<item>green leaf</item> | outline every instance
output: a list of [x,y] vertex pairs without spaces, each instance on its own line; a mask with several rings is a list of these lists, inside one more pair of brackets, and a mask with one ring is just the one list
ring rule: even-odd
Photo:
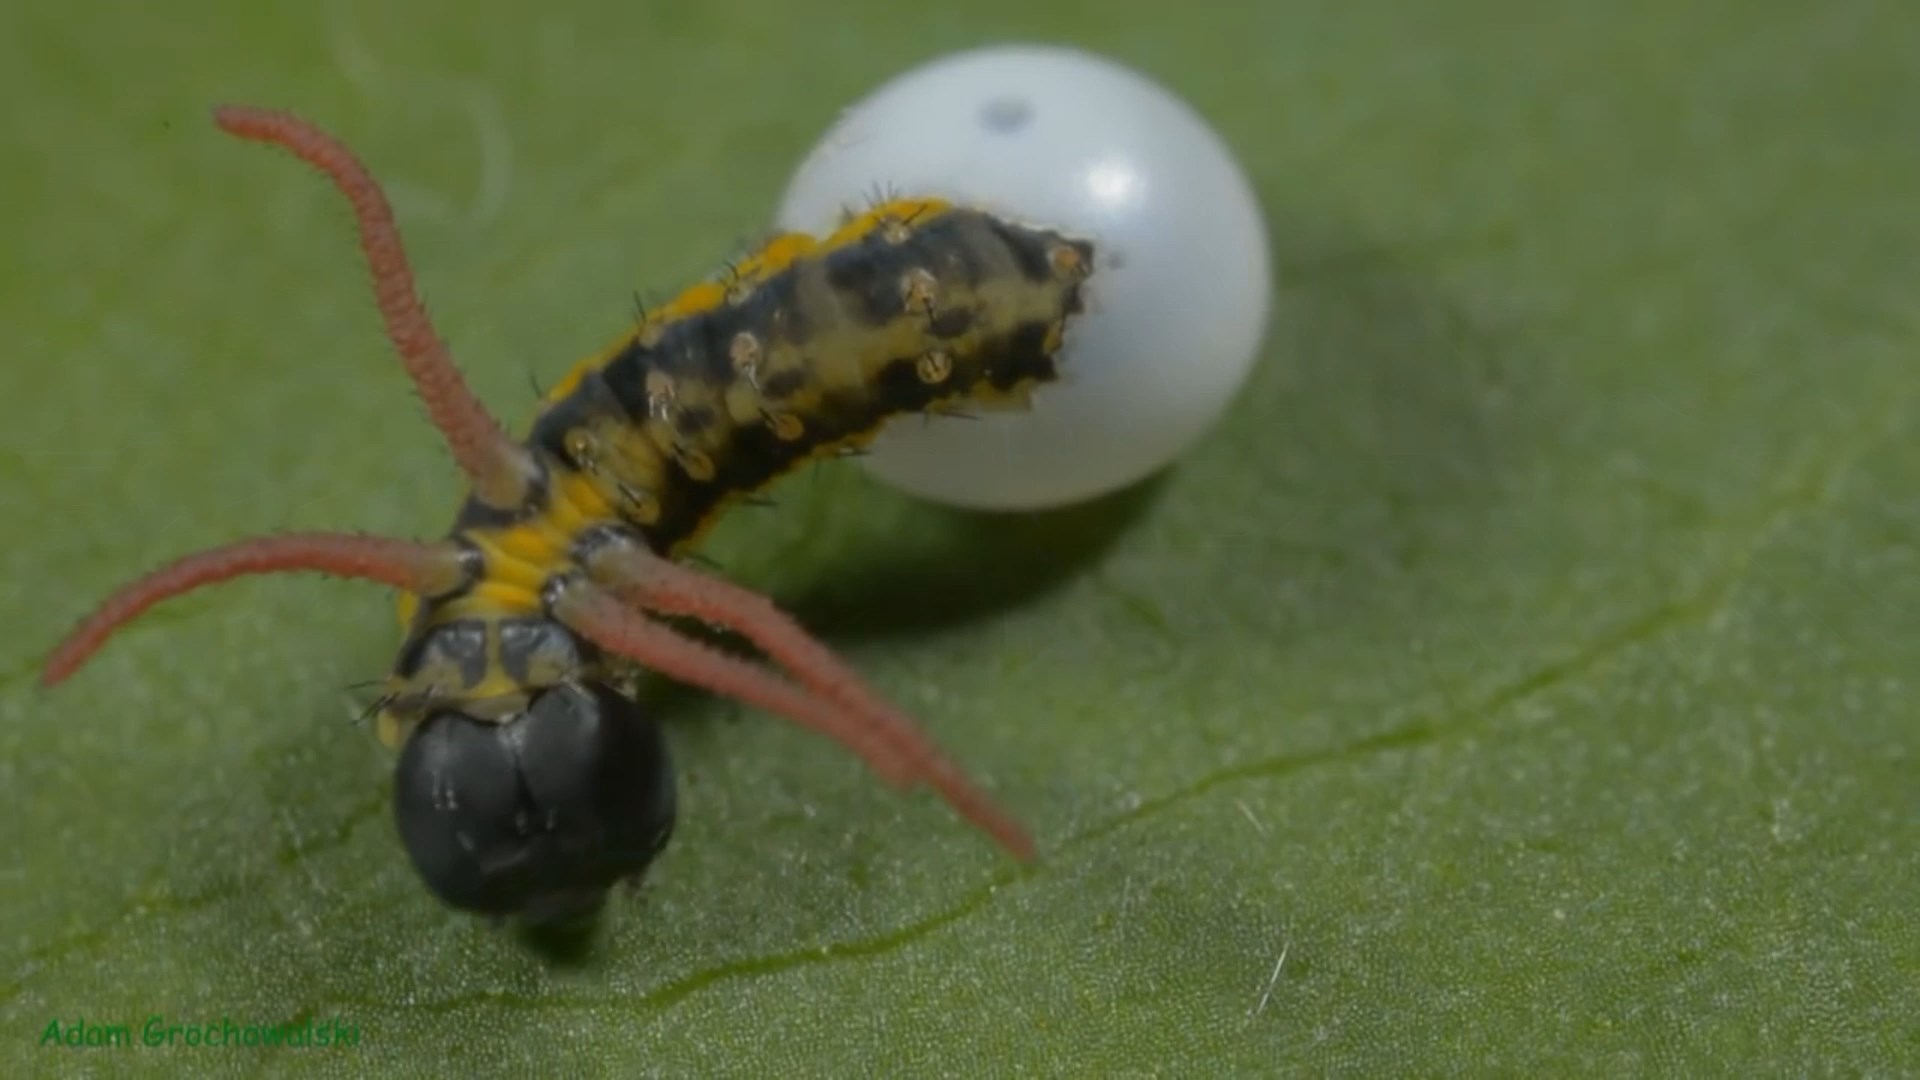
[[[1097,18],[1033,3],[372,4],[10,4],[0,19],[5,427],[0,428],[0,746],[9,838],[0,877],[0,1073],[263,1071],[660,1075],[1821,1072],[1920,1072],[1920,648],[1920,316],[1913,254],[1920,249],[1920,8],[1894,1],[1106,4]],[[1040,834],[1043,861],[1018,869],[924,796],[898,797],[820,739],[697,694],[669,699],[684,802],[681,831],[642,895],[622,900],[584,948],[550,950],[439,909],[412,875],[387,817],[388,754],[351,721],[397,636],[380,590],[303,579],[244,582],[165,606],[55,693],[34,686],[37,663],[69,622],[125,577],[191,548],[288,526],[433,536],[452,512],[457,480],[379,337],[343,210],[315,176],[211,130],[205,108],[228,99],[294,108],[345,134],[391,186],[431,302],[482,392],[518,423],[532,413],[528,375],[547,383],[622,327],[632,287],[664,292],[708,270],[766,223],[786,172],[843,103],[938,52],[1004,38],[1071,41],[1143,67],[1192,100],[1243,154],[1268,207],[1283,284],[1265,363],[1224,425],[1160,481],[1100,506],[1022,519],[975,518],[911,503],[838,466],[795,479],[721,529],[708,554],[790,606],[914,712]],[[49,1021],[142,1024],[342,1020],[361,1036],[350,1049],[41,1048]]]

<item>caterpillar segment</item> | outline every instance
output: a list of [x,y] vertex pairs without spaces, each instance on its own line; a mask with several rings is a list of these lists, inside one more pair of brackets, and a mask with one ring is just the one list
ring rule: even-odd
[[[444,902],[467,910],[547,921],[594,910],[617,880],[637,878],[665,844],[673,825],[672,772],[655,722],[630,693],[636,668],[743,700],[839,741],[895,786],[925,784],[1019,859],[1033,856],[1029,834],[977,787],[903,714],[765,597],[678,563],[731,501],[752,495],[802,463],[865,444],[891,416],[949,408],[1021,406],[1034,386],[1048,382],[1094,261],[1088,243],[933,199],[893,199],[851,216],[827,238],[779,234],[715,278],[648,312],[604,350],[580,362],[548,392],[525,440],[514,441],[471,392],[421,306],[389,204],[363,166],[336,138],[285,112],[223,106],[214,119],[229,134],[282,147],[326,174],[352,205],[385,329],[470,487],[447,538],[434,544],[327,533],[264,537],[189,556],[123,588],[85,618],[46,661],[44,683],[67,679],[120,627],[162,599],[236,576],[306,570],[383,583],[402,590],[405,635],[376,710],[379,737],[397,749],[395,818],[418,871]],[[677,633],[661,618],[690,617],[744,636],[773,666],[749,662]]]

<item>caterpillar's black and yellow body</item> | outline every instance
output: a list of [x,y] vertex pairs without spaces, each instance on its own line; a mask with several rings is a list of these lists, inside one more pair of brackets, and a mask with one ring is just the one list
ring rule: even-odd
[[669,558],[696,540],[731,500],[756,492],[802,463],[868,442],[891,417],[950,407],[1021,405],[1032,387],[1056,378],[1055,361],[1093,263],[1090,244],[935,200],[892,200],[855,217],[827,239],[782,234],[745,258],[721,279],[700,284],[642,319],[607,350],[580,363],[548,393],[526,443],[542,473],[520,506],[507,511],[470,497],[451,534],[478,562],[461,589],[407,607],[408,631],[378,724],[384,740],[398,746],[425,711],[456,704],[475,717],[508,717],[524,709],[531,694],[564,681],[603,677],[593,657],[547,618],[545,591],[555,579],[578,571],[581,545],[609,532],[625,534]]
[[[666,842],[676,815],[672,772],[659,726],[630,692],[633,671],[648,669],[755,704],[840,740],[889,781],[929,783],[960,813],[1022,857],[1032,841],[902,716],[765,598],[672,562],[728,504],[806,461],[864,442],[900,413],[1022,402],[1031,387],[1049,380],[1094,262],[1088,243],[933,199],[885,201],[823,239],[785,234],[641,320],[602,353],[579,363],[548,395],[525,440],[511,439],[470,391],[419,303],[390,208],[372,178],[340,142],[301,119],[269,110],[223,108],[215,119],[229,133],[283,147],[328,174],[353,205],[387,333],[471,488],[448,538],[433,544],[328,532],[254,538],[188,556],[121,589],[80,624],[46,661],[44,683],[69,677],[116,629],[163,599],[238,575],[307,570],[383,582],[401,589],[405,638],[377,709],[380,736],[401,751],[395,770],[395,822],[418,871],[443,901],[466,910],[549,921],[596,908],[615,882],[637,878]],[[664,617],[693,617],[739,632],[786,670],[777,673],[674,633]]]

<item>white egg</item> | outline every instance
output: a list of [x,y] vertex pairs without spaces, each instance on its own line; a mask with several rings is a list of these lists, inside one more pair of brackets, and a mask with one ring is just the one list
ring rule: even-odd
[[1086,288],[1087,311],[1070,323],[1059,383],[1040,388],[1031,411],[983,413],[980,420],[901,418],[886,428],[863,463],[882,481],[924,499],[976,509],[1019,510],[1061,506],[1101,496],[1153,474],[1184,452],[1215,423],[1248,376],[1264,337],[1272,285],[1266,226],[1251,185],[1225,143],[1187,104],[1138,73],[1082,51],[1014,45],[956,54],[904,73],[852,107],[815,147],[789,182],[776,220],[782,229],[823,234],[835,228],[847,208],[864,209],[878,190],[901,196],[936,196],[1094,242],[1097,263]]

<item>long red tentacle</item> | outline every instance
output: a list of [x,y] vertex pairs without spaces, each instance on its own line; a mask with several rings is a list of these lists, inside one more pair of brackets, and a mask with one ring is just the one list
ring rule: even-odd
[[532,471],[524,452],[505,432],[466,383],[421,303],[391,207],[377,182],[343,143],[310,123],[283,111],[224,105],[214,111],[220,128],[241,138],[278,145],[327,175],[351,204],[357,220],[361,244],[372,276],[376,300],[388,335],[457,462],[482,501],[495,507],[515,507],[525,494]]
[[312,571],[379,582],[422,595],[436,595],[457,586],[464,570],[458,550],[448,546],[336,533],[307,533],[255,538],[188,555],[120,589],[75,627],[46,660],[41,679],[43,687],[58,684],[78,669],[116,630],[157,603],[200,587],[245,575],[298,571]]
[[1027,832],[926,741],[904,747],[898,739],[878,730],[870,717],[848,711],[820,699],[765,670],[677,634],[669,628],[625,607],[611,594],[591,585],[578,585],[561,594],[553,612],[562,621],[603,648],[639,662],[667,676],[753,704],[835,738],[892,781],[922,780],[934,788],[956,811],[1022,860],[1033,858],[1034,846]]
[[882,742],[899,756],[920,757],[935,753],[931,742],[908,716],[867,686],[854,670],[766,597],[720,578],[682,567],[635,544],[602,546],[586,564],[589,574],[633,605],[655,613],[690,617],[740,633],[816,694],[864,720],[866,737]]

